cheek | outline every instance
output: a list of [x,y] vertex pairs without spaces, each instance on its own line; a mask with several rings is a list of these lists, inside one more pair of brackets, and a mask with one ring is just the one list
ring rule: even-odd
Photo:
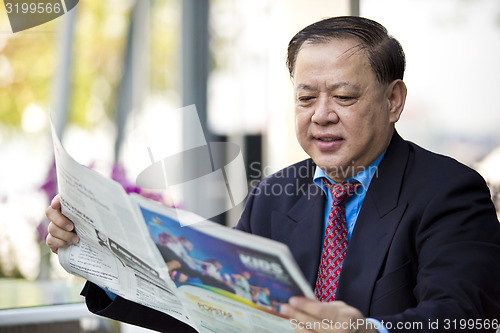
[[296,115],[295,120],[295,132],[296,138],[298,142],[303,149],[307,151],[309,143],[308,144],[308,140],[309,126],[310,122],[307,118],[307,117],[302,114],[298,115]]
[[363,135],[366,130],[365,126],[371,124],[370,120],[365,117],[360,117],[359,113],[355,111],[348,113],[344,113],[340,119],[340,122],[345,133],[352,137],[358,137]]
[[310,123],[310,116],[307,114],[303,112],[296,112],[295,117],[295,128],[298,136],[300,134],[305,134],[302,132],[307,132],[308,127]]
[[374,131],[375,133],[377,128],[382,127],[380,126],[388,121],[379,114],[380,110],[368,108],[362,108],[345,114],[342,120],[343,126],[347,132],[352,136],[350,137],[365,138],[371,136]]

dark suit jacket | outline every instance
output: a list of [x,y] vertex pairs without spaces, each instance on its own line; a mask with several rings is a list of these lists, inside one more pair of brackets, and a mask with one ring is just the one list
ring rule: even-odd
[[[368,190],[350,240],[338,287],[337,298],[358,309],[366,316],[383,321],[391,332],[405,331],[396,328],[401,323],[421,323],[422,327],[414,327],[406,332],[460,332],[459,320],[471,318],[490,319],[500,318],[500,226],[485,182],[476,172],[450,158],[434,154],[401,139],[396,132]],[[308,282],[314,287],[321,253],[325,198],[323,192],[312,182],[315,166],[311,160],[306,160],[280,171],[261,182],[251,191],[237,229],[267,237],[287,244]],[[160,313],[121,299],[111,303],[96,286],[88,283],[84,293],[91,311],[120,320],[163,331],[180,327],[174,320]],[[438,323],[440,330],[429,329],[429,323]],[[141,312],[147,319],[136,318]]]
[[[422,333],[428,328],[428,323],[438,321],[442,330],[447,332],[460,330],[445,329],[453,319],[481,318],[500,319],[500,226],[485,182],[476,172],[450,158],[434,154],[404,140],[395,133],[375,176],[370,184],[349,243],[338,286],[337,299],[357,308],[366,316],[381,320],[393,327],[389,332],[397,332],[397,322],[423,323]],[[310,284],[314,287],[320,260],[325,202],[324,194],[312,183],[315,165],[310,159],[283,170],[260,183],[252,192],[238,226],[242,230],[277,240],[287,244]],[[281,187],[284,194],[276,196]],[[411,329],[407,332],[415,332],[420,330]]]

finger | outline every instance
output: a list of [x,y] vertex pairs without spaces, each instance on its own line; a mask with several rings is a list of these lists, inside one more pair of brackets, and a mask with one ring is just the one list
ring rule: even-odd
[[343,312],[347,307],[351,308],[341,301],[336,301],[325,303],[317,300],[313,300],[302,297],[292,297],[289,301],[290,305],[295,308],[316,318],[327,318],[335,320],[337,319],[339,312]]
[[74,224],[67,218],[61,213],[60,209],[56,208],[52,208],[52,203],[46,210],[46,217],[53,223],[60,228],[64,229],[68,231],[72,231],[74,228]]
[[307,332],[315,332],[314,328],[320,323],[313,317],[288,304],[284,304],[281,308],[281,313],[289,317],[290,326],[298,333]]
[[50,248],[53,253],[57,254],[58,252],[58,248],[67,246],[65,242],[59,239],[54,238],[54,237],[49,234],[46,239],[46,245]]
[[53,222],[51,222],[48,227],[48,231],[49,235],[47,237],[46,242],[49,247],[54,248],[66,247],[72,244],[75,244],[79,242],[78,236],[73,232],[63,229]]
[[316,322],[321,323],[315,331],[322,332],[332,328],[339,329],[339,332],[343,331],[348,332],[354,323],[358,328],[366,328],[365,319],[359,310],[341,301],[336,301],[325,303],[319,301],[306,299],[307,298],[291,298],[289,302],[291,307],[296,310],[294,315],[298,320]]
[[58,193],[52,200],[50,206],[55,209],[60,209],[60,196]]
[[72,244],[57,238],[56,238],[49,234],[46,239],[46,245],[50,248],[53,253],[58,254],[58,249],[61,248],[65,248]]

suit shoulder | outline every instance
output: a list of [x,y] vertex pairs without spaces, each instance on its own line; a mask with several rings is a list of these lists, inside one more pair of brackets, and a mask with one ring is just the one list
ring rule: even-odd
[[315,165],[313,161],[309,158],[291,165],[276,172],[264,178],[260,183],[288,183],[291,181],[302,180],[307,182],[312,180],[315,172]]
[[410,148],[410,158],[414,160],[409,164],[412,165],[430,179],[434,178],[449,179],[464,174],[474,174],[481,178],[482,178],[477,171],[466,165],[451,157],[430,151],[412,142],[408,141],[407,142]]
[[312,200],[318,196],[322,196],[322,191],[320,187],[316,186],[313,181],[314,174],[316,165],[311,159],[307,159],[287,167],[272,174],[255,184],[251,184],[252,190],[249,195],[254,202],[261,202],[267,205],[271,202],[285,210],[290,208],[299,200],[304,196],[308,200]]

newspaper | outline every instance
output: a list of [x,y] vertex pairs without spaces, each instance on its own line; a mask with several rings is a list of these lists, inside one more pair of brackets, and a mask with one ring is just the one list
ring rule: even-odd
[[293,332],[288,319],[280,313],[280,306],[292,296],[298,295],[314,298],[312,291],[285,245],[265,238],[235,230],[207,221],[185,225],[178,222],[188,220],[199,221],[200,217],[188,212],[170,208],[135,194],[127,195],[120,184],[78,163],[65,151],[53,129],[52,133],[56,163],[58,184],[63,214],[73,221],[80,240],[78,244],[59,250],[59,262],[69,273],[80,276],[124,298],[165,313],[191,326],[200,332]]

